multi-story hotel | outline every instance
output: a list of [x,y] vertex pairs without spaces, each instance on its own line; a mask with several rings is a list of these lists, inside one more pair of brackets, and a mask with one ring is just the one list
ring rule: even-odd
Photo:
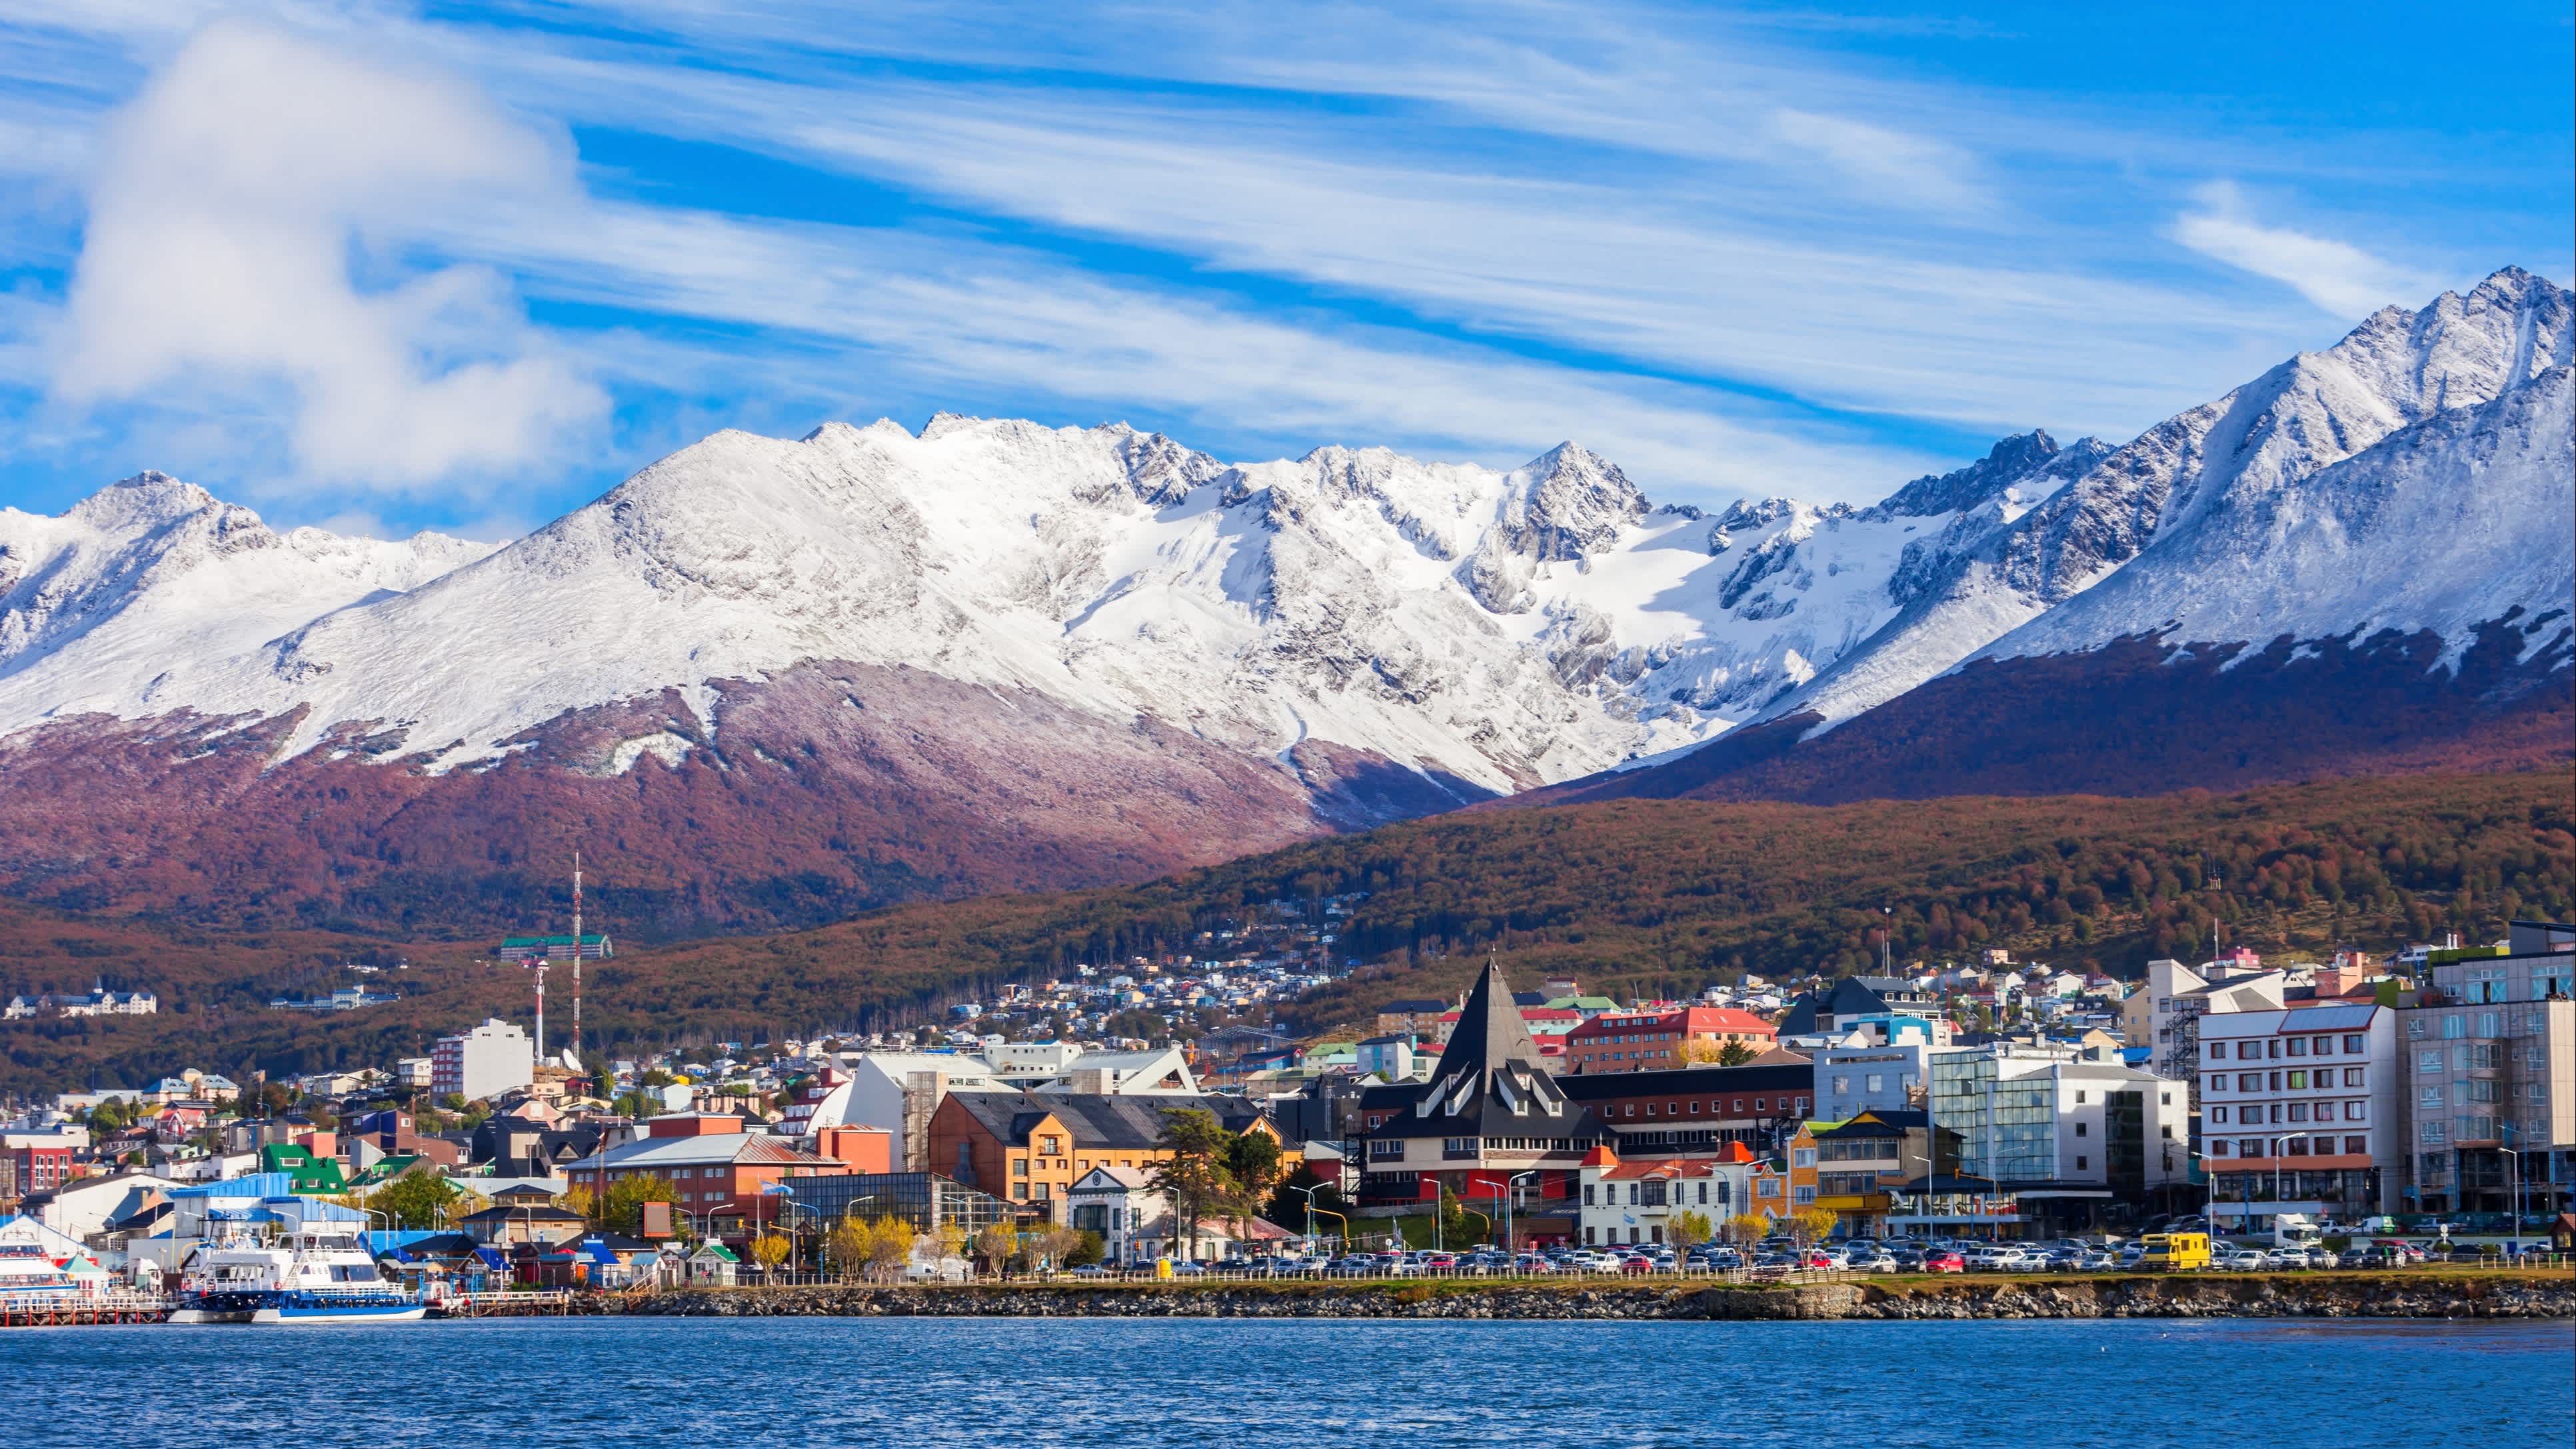
[[2322,1007],[2208,1014],[2199,1019],[2204,1155],[2211,1217],[2220,1231],[2259,1232],[2280,1212],[2349,1218],[2401,1209],[2405,1147],[2396,1010],[2376,1005],[2341,1004]]

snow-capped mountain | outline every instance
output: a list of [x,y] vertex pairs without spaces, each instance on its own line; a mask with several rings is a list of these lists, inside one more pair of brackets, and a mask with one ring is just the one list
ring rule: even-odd
[[2383,767],[2402,759],[2458,763],[2564,751],[2576,580],[2576,467],[2570,457],[2570,293],[2541,278],[2510,268],[2416,312],[2385,308],[2331,348],[2297,357],[2225,397],[2161,423],[2015,514],[1965,512],[1891,579],[1889,622],[1801,688],[1784,693],[1716,746],[1623,777],[1541,794],[1540,800],[1683,794],[1837,798],[1992,790],[2144,790]]
[[[530,536],[497,548],[430,536],[391,544],[269,529],[252,514],[157,474],[124,481],[54,519],[0,512],[0,869],[99,890],[103,858],[170,861],[160,898],[228,891],[245,821],[278,837],[258,858],[297,879],[272,891],[345,897],[344,874],[487,872],[576,835],[610,832],[690,922],[748,920],[704,901],[714,877],[795,897],[763,919],[802,919],[912,894],[1127,880],[1296,838],[1624,770],[1572,793],[1671,793],[1810,740],[1897,758],[1871,729],[1905,731],[1909,776],[1841,769],[1834,788],[1904,794],[1981,787],[1958,741],[1957,679],[1990,685],[2008,661],[2111,657],[2142,635],[2175,658],[2215,660],[2287,635],[2307,658],[2427,633],[2450,662],[2511,617],[2519,666],[2562,668],[2568,584],[2567,291],[2510,270],[2417,312],[2386,309],[2345,338],[2119,446],[2026,433],[1866,508],[1771,499],[1718,512],[1654,507],[1615,465],[1569,442],[1509,472],[1337,447],[1282,461],[1230,465],[1156,434],[939,415],[922,429],[832,424],[794,442],[725,431],[672,455]],[[111,840],[69,792],[143,781]],[[2041,706],[2078,730],[2086,709]],[[691,832],[741,837],[712,852]]]
[[[2385,307],[2332,347],[2295,357],[2226,396],[2168,419],[2098,462],[2077,480],[1977,538],[1959,538],[1936,564],[1908,577],[1904,612],[1836,667],[1764,711],[1772,719],[1812,712],[1828,729],[1914,688],[2124,569],[2144,552],[2190,528],[2202,514],[2266,498],[2437,414],[2484,404],[2571,360],[2570,293],[2543,278],[2506,268],[2463,296],[2447,292],[2419,312]],[[2369,620],[2330,608],[2309,608],[2277,617],[2271,630],[2310,638],[2346,636]],[[2520,593],[2520,575],[2507,573],[2466,609],[2484,619],[2540,603]],[[2402,628],[2439,626],[2456,646],[2479,619],[2403,620]],[[2411,540],[2392,535],[2374,564],[2405,572]]]

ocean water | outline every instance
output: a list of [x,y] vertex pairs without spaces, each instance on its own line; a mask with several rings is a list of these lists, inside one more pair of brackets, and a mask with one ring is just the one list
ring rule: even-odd
[[2401,1446],[2405,1449],[2576,1444],[2576,1325],[2154,1321],[1774,1324],[1103,1319],[515,1320],[334,1327],[154,1327],[0,1331],[0,1393],[9,1445],[581,1446],[1118,1446],[1565,1446],[1569,1449],[1723,1445],[2099,1446]]

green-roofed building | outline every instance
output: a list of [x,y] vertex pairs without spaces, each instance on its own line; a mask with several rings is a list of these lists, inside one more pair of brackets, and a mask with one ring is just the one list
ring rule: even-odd
[[585,932],[578,938],[578,950],[572,935],[531,936],[506,938],[495,951],[500,959],[523,963],[539,960],[571,960],[577,955],[582,959],[604,959],[613,955],[612,943],[606,934]]

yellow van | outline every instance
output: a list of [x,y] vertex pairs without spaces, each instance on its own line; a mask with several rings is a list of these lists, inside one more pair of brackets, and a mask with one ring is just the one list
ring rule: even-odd
[[2136,1266],[2142,1271],[2178,1271],[2208,1268],[2212,1261],[2210,1238],[2207,1233],[2189,1233],[2149,1234],[2142,1240],[2144,1250]]

